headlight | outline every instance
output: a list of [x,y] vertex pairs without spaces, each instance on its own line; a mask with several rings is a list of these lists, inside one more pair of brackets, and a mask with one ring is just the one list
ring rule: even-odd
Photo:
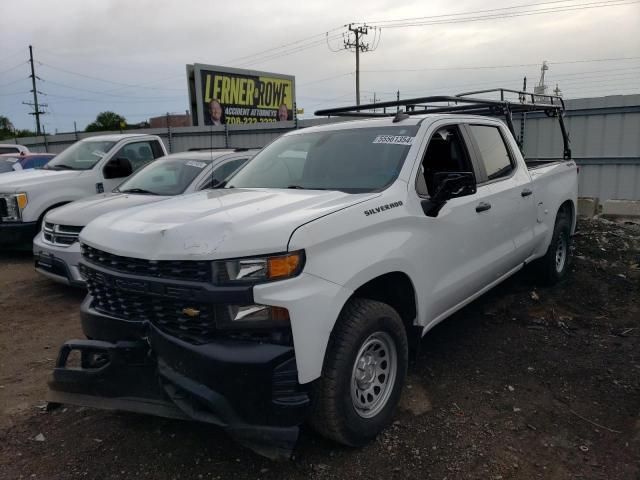
[[304,265],[304,251],[298,251],[285,254],[262,257],[246,258],[215,261],[212,264],[214,282],[217,284],[238,284],[242,283],[249,284],[279,280],[293,277],[298,275],[301,271]]
[[0,194],[0,216],[2,221],[20,221],[22,217],[22,211],[26,206],[28,202],[28,198],[26,193],[16,193],[14,194]]

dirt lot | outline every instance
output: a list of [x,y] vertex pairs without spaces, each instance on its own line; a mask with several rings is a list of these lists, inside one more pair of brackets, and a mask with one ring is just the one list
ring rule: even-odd
[[276,464],[240,447],[215,428],[183,422],[70,407],[47,413],[43,410],[47,379],[59,345],[67,338],[81,337],[78,310],[83,294],[36,276],[29,255],[0,254],[0,478],[14,479],[125,478],[183,479],[188,478],[376,478],[493,479],[640,479],[640,229],[601,221],[582,221],[575,239],[575,255],[569,280],[552,289],[536,287],[524,272],[517,275],[433,330],[424,341],[395,421],[375,442],[363,449],[342,448],[305,430],[293,460]]

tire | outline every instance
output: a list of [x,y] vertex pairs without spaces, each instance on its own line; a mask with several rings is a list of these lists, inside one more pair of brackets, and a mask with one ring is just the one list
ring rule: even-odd
[[542,284],[547,285],[553,285],[560,281],[566,276],[570,259],[570,219],[565,215],[560,212],[556,220],[552,237],[551,242],[545,255],[534,262],[536,279]]
[[321,377],[313,383],[311,390],[312,406],[310,424],[321,435],[340,443],[355,447],[365,445],[390,423],[401,394],[406,376],[408,359],[408,343],[405,328],[399,314],[387,304],[373,300],[354,298],[345,305],[330,337]]

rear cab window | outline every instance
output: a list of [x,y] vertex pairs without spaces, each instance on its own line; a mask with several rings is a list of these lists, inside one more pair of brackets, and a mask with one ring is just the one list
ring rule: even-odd
[[16,147],[9,147],[3,146],[1,147],[0,148],[0,154],[20,153],[20,149]]
[[467,126],[469,133],[473,140],[476,148],[480,163],[485,172],[486,181],[494,181],[509,177],[515,170],[515,162],[507,146],[503,135],[499,127],[491,125],[483,125],[471,124]]
[[164,155],[160,146],[157,141],[154,140],[150,141],[145,141],[133,142],[125,145],[117,152],[114,158],[126,158],[131,164],[133,173],[148,163],[161,156]]

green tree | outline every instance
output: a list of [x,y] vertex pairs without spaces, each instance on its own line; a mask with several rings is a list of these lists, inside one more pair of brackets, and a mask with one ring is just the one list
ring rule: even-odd
[[85,129],[86,132],[105,131],[114,131],[126,128],[126,119],[122,116],[114,112],[106,111],[98,114],[95,121],[89,124]]
[[3,139],[13,137],[14,127],[12,123],[8,118],[4,116],[0,116],[0,139]]

